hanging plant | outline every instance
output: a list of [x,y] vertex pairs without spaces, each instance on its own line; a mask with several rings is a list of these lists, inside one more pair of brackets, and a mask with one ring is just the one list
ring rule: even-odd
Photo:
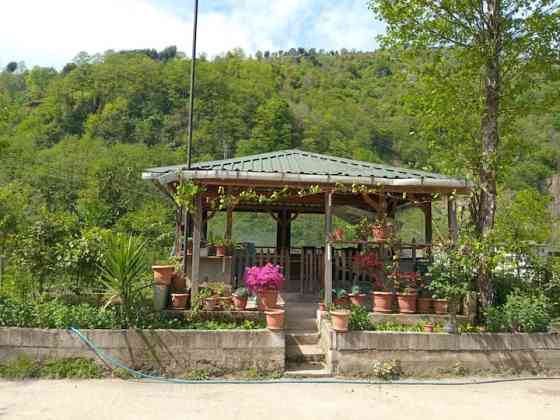
[[174,198],[177,204],[181,207],[185,209],[189,212],[193,212],[196,208],[194,198],[199,194],[205,191],[204,187],[200,185],[195,183],[190,180],[186,182],[181,179],[178,184]]

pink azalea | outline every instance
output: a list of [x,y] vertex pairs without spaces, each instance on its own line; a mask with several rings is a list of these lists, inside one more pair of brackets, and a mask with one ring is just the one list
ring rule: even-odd
[[282,267],[268,263],[263,266],[254,266],[246,269],[244,282],[247,288],[254,293],[259,290],[268,289],[274,289],[279,290],[283,284],[285,280],[280,268]]

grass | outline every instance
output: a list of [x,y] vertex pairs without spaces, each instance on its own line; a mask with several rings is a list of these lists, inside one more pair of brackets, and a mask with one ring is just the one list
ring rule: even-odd
[[90,359],[78,358],[51,359],[43,361],[34,360],[26,356],[21,356],[17,358],[0,365],[0,377],[6,379],[13,380],[36,379],[40,378],[45,379],[97,379],[105,376],[105,370]]

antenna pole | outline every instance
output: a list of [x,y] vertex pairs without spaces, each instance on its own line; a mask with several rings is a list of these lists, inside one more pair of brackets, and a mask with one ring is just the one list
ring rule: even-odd
[[192,157],[192,144],[193,122],[193,117],[195,90],[196,66],[196,56],[197,34],[198,3],[198,0],[194,0],[194,14],[193,31],[192,46],[191,67],[190,90],[189,103],[188,118],[187,161],[187,169],[191,169]]

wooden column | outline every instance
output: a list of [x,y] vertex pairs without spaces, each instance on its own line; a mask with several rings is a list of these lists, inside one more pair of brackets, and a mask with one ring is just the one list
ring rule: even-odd
[[456,203],[455,196],[447,194],[446,197],[448,216],[448,227],[449,237],[451,241],[455,242],[457,240],[458,230],[457,224]]
[[329,239],[332,229],[332,212],[333,192],[329,191],[325,193],[325,247],[324,262],[325,266],[324,273],[324,300],[327,305],[332,303],[332,248]]
[[202,228],[202,197],[200,193],[195,199],[195,204],[196,208],[193,215],[193,247],[191,269],[191,299],[197,296],[200,276],[200,252]]
[[226,223],[225,238],[229,240],[233,239],[232,238],[232,234],[233,216],[233,210],[232,208],[228,208],[226,214]]
[[425,205],[424,213],[425,217],[425,243],[430,244],[432,243],[433,235],[433,226],[432,207],[432,203],[430,199]]

